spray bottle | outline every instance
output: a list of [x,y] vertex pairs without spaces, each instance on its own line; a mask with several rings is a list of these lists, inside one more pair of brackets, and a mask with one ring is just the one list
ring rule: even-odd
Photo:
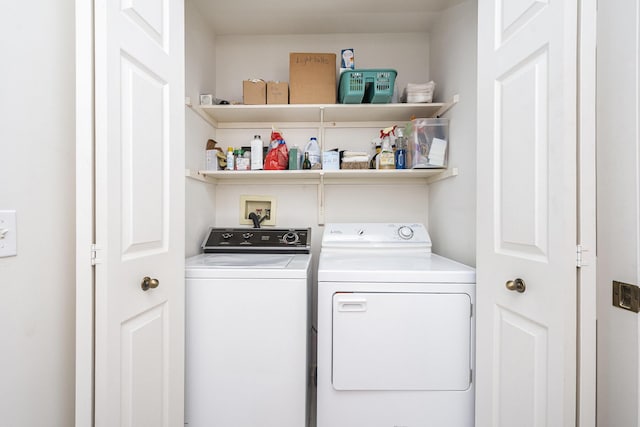
[[377,169],[395,169],[395,160],[394,153],[391,146],[390,135],[395,134],[395,130],[396,126],[386,128],[380,131],[380,136],[382,141],[381,146],[381,151],[377,158]]

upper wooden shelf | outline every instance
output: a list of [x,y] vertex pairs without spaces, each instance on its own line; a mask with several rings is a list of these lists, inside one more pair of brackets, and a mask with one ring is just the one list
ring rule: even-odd
[[436,103],[424,104],[420,103],[374,104],[314,104],[254,105],[231,105],[189,106],[216,126],[226,123],[272,123],[295,122],[313,122],[322,123],[327,126],[341,122],[375,122],[386,121],[391,122],[408,121],[413,118],[434,117],[441,115],[454,105],[457,100],[447,103]]

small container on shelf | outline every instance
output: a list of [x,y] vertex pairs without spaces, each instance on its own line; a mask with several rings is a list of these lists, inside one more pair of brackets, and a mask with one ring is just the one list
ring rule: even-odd
[[419,118],[411,121],[408,126],[408,135],[406,159],[407,168],[419,169],[420,168],[445,168],[447,165],[449,130],[449,120],[445,118]]
[[346,71],[341,74],[339,85],[339,102],[345,104],[352,104],[367,103],[380,104],[389,103],[393,96],[397,71],[390,69],[365,69],[359,70]]
[[227,160],[226,170],[235,170],[235,159],[233,147],[228,147],[227,151],[226,162]]
[[339,164],[340,166],[339,153],[336,151],[326,151],[322,153],[322,170],[340,170]]

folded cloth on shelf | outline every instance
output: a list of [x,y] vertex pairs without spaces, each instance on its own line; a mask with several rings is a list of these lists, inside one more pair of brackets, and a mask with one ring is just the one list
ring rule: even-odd
[[366,152],[347,151],[344,151],[343,154],[343,158],[346,157],[355,157],[368,156]]
[[357,156],[345,156],[342,158],[342,162],[345,163],[366,162],[370,161],[369,160],[369,156],[367,155],[361,155]]
[[408,83],[404,90],[401,96],[401,101],[411,103],[431,103],[433,99],[433,95],[435,88],[435,83],[431,81],[427,83]]

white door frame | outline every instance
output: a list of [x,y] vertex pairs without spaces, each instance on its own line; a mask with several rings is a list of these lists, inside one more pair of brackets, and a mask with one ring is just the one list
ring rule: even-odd
[[[79,427],[93,425],[93,299],[93,269],[91,263],[91,245],[94,240],[93,219],[94,212],[93,189],[94,160],[93,91],[93,3],[82,0],[76,0],[76,36],[75,40],[76,56],[76,253],[76,372],[75,425]],[[580,21],[580,81],[579,85],[580,179],[579,197],[580,227],[579,234],[584,251],[582,256],[585,267],[580,270],[579,319],[580,328],[579,335],[578,420],[581,427],[595,426],[595,402],[596,382],[595,347],[596,333],[595,328],[596,310],[595,287],[595,190],[595,147],[595,69],[596,8],[595,0],[581,0]]]
[[576,425],[583,427],[596,427],[596,319],[597,315],[596,298],[596,163],[596,56],[597,0],[579,0],[578,52],[579,56],[578,69],[578,195],[578,242],[582,247],[580,254],[582,267],[578,270],[578,281],[577,382],[577,400]]
[[76,301],[75,418],[75,427],[93,427],[94,377],[93,348],[94,336],[94,270],[92,266],[92,244],[94,240],[94,118],[94,97],[93,70],[94,32],[93,1],[75,0],[76,94],[76,271]]

